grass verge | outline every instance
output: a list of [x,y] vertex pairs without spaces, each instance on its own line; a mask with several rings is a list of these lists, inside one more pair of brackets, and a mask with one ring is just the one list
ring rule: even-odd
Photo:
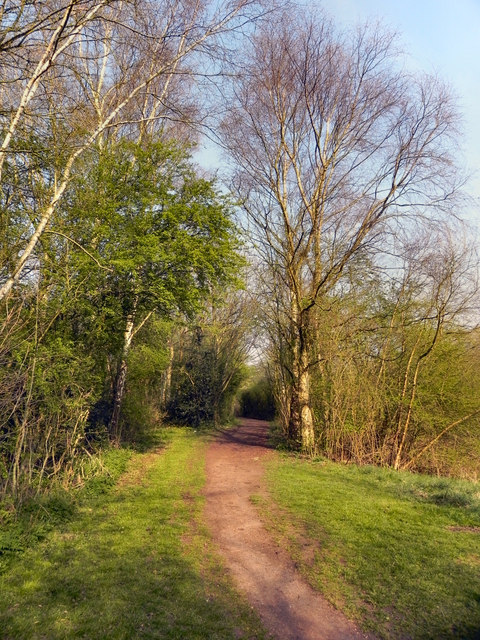
[[161,453],[132,454],[127,472],[114,489],[86,499],[68,523],[48,533],[44,539],[10,560],[0,577],[0,627],[3,639],[42,639],[55,640],[77,638],[123,640],[138,638],[233,640],[266,637],[258,620],[243,600],[232,590],[216,557],[209,548],[210,541],[202,523],[202,489],[204,482],[204,441],[185,429],[171,429],[167,448]]
[[278,509],[263,500],[260,507],[271,528],[289,549],[311,584],[365,628],[384,638],[440,639],[445,638],[480,639],[480,488],[478,484],[369,467],[345,466],[323,461],[310,462],[284,454],[272,461],[267,473],[269,491]]
[[81,488],[67,490],[59,483],[50,487],[49,492],[28,498],[14,508],[13,502],[0,502],[0,575],[7,570],[10,564],[25,551],[46,538],[51,531],[65,525],[75,516],[81,504],[96,497],[109,492],[126,469],[133,450],[126,448],[119,449],[107,449],[97,454],[82,464],[84,475]]

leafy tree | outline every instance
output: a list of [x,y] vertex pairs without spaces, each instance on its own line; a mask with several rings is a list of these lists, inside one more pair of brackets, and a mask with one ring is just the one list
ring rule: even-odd
[[35,173],[36,182],[44,182],[45,199],[36,205],[36,214],[22,239],[20,253],[9,251],[7,263],[0,264],[0,300],[4,299],[22,278],[39,251],[39,242],[44,235],[76,172],[76,165],[89,150],[115,136],[129,136],[138,140],[166,128],[169,121],[192,123],[193,103],[185,98],[184,87],[191,84],[200,60],[206,56],[210,65],[216,59],[222,59],[222,36],[227,32],[241,32],[258,14],[258,6],[251,0],[196,4],[178,0],[167,4],[155,1],[134,0],[44,0],[40,2],[22,2],[16,7],[4,2],[0,3],[0,48],[7,62],[0,67],[0,195],[4,196],[2,171],[6,163],[17,167],[23,159],[18,147],[28,131],[62,131],[61,141],[55,148],[55,172]]
[[275,406],[273,390],[271,381],[268,376],[261,372],[254,371],[254,375],[250,380],[248,386],[241,391],[239,402],[239,411],[241,416],[252,418],[266,420],[273,420],[275,416]]
[[[188,158],[188,151],[173,143],[157,142],[137,144],[130,141],[113,141],[89,152],[88,163],[82,167],[41,241],[42,253],[30,280],[10,298],[15,312],[9,316],[7,305],[0,358],[0,374],[5,385],[0,397],[4,490],[37,490],[45,479],[72,469],[78,452],[107,436],[119,442],[125,424],[131,437],[142,424],[141,402],[150,402],[149,416],[144,410],[143,417],[153,420],[161,408],[154,400],[156,391],[160,397],[163,370],[168,366],[168,328],[179,313],[192,316],[211,287],[222,286],[233,280],[238,269],[237,241],[228,198],[218,194],[213,183],[197,178]],[[123,412],[124,393],[128,402]]]
[[[165,317],[176,313],[193,314],[203,296],[215,285],[224,284],[232,279],[238,266],[237,247],[228,199],[216,192],[213,184],[196,176],[185,151],[172,144],[159,143],[137,144],[125,141],[99,150],[98,160],[89,173],[83,175],[73,194],[66,224],[71,227],[73,220],[85,225],[79,239],[83,246],[90,246],[99,263],[110,266],[95,273],[96,282],[87,296],[97,308],[105,308],[117,327],[112,333],[111,354],[119,361],[114,383],[114,402],[111,429],[112,437],[120,439],[120,413],[125,387],[129,353],[133,338],[153,313]],[[89,256],[83,255],[83,266],[92,269],[86,262]],[[102,238],[96,246],[95,238]]]
[[203,422],[219,423],[232,417],[240,387],[247,373],[246,363],[253,340],[253,320],[254,316],[251,302],[242,291],[230,291],[218,293],[206,303],[189,328],[189,332],[183,332],[175,351],[172,381],[172,391],[168,409],[171,418],[187,424],[197,426]]

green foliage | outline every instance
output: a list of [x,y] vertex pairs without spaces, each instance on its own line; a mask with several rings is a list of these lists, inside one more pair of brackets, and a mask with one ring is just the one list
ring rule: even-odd
[[162,403],[163,388],[165,383],[164,375],[169,363],[168,343],[172,330],[172,323],[161,319],[157,316],[153,316],[139,334],[127,357],[128,369],[127,387],[122,409],[122,421],[124,425],[124,437],[126,441],[137,442],[146,438],[156,429],[163,416],[164,410]]
[[99,452],[96,456],[92,457],[84,463],[83,474],[83,484],[80,495],[82,502],[84,496],[92,497],[107,494],[116,484],[121,476],[126,470],[130,459],[133,453],[132,449],[126,448],[110,448]]
[[[361,621],[366,628],[385,638],[405,636],[412,638],[475,638],[480,624],[480,574],[478,570],[480,559],[480,501],[477,483],[399,472],[367,466],[340,465],[324,461],[309,462],[284,456],[271,464],[268,474],[269,490],[282,509],[282,518],[273,509],[270,523],[291,547],[297,561],[313,586],[323,592],[329,600]],[[308,558],[301,553],[304,548],[314,549],[313,557]]]
[[178,334],[174,348],[172,384],[168,410],[171,418],[182,423],[197,426],[203,422],[212,422],[217,424],[221,421],[228,421],[233,415],[236,409],[239,390],[248,373],[246,363],[251,336],[253,315],[248,299],[241,290],[230,289],[216,289],[205,303],[204,307],[198,314],[195,321]]
[[125,470],[133,451],[126,449],[112,449],[77,460],[77,489],[66,489],[58,482],[49,488],[48,492],[29,497],[20,506],[6,497],[0,502],[0,574],[8,568],[18,555],[23,553],[45,539],[53,530],[62,528],[78,515],[79,508],[88,500],[107,494],[115,485],[121,475]]
[[[31,319],[27,315],[25,324],[9,345],[9,349],[0,365],[4,385],[0,393],[0,417],[3,429],[3,437],[0,446],[0,457],[3,476],[0,481],[4,488],[12,491],[21,500],[43,490],[47,480],[60,475],[64,477],[72,476],[77,457],[84,446],[89,408],[100,392],[102,383],[92,359],[75,345],[68,335],[60,335],[55,332],[47,332],[41,340],[29,334]],[[11,368],[14,363],[17,368],[17,388],[12,388]],[[38,316],[44,309],[37,311],[37,328],[40,322]],[[15,485],[11,476],[15,472]]]
[[215,326],[199,328],[194,333],[184,338],[183,345],[174,367],[171,398],[167,408],[170,418],[174,421],[196,427],[203,423],[217,423],[229,420],[233,415],[235,399],[247,372],[241,354],[237,353],[233,344],[220,346],[217,339]]
[[451,424],[476,411],[480,394],[480,356],[477,333],[461,327],[446,316],[435,320],[431,302],[423,289],[420,297],[413,284],[389,290],[378,279],[365,276],[363,284],[355,280],[347,293],[329,299],[328,312],[316,311],[317,326],[312,358],[319,361],[311,370],[312,405],[316,419],[318,449],[333,460],[401,467],[408,465],[416,470],[478,479],[480,471],[479,457],[471,454],[478,449],[478,414],[448,430],[437,441],[435,437]]
[[[129,316],[138,325],[147,314],[155,312],[158,319],[180,312],[192,316],[210,287],[233,281],[240,262],[229,200],[218,194],[213,183],[197,178],[189,161],[187,151],[172,143],[151,142],[142,146],[123,141],[110,147],[92,151],[93,161],[73,192],[68,213],[69,226],[76,219],[80,224],[83,246],[95,246],[97,260],[109,267],[110,271],[95,270],[95,286],[90,286],[87,297],[106,322],[96,351],[107,355],[112,363],[113,385],[106,386],[106,399],[112,401],[110,389],[116,390],[116,374],[120,361],[125,358],[128,369],[127,394],[122,406],[123,437],[133,437],[159,420],[161,408],[155,400],[155,393],[159,396],[163,370],[167,365],[164,337],[136,344],[126,358],[123,331]],[[102,409],[101,421],[108,423],[110,416],[107,406]],[[85,201],[94,207],[94,214],[85,215]],[[87,265],[85,256],[79,256],[81,263]]]
[[184,351],[182,359],[178,362],[174,375],[172,395],[168,408],[169,418],[174,421],[196,427],[203,423],[213,423],[215,418],[217,383],[217,373],[215,369],[215,354],[208,344],[202,338],[198,341],[194,337]]
[[[139,307],[164,313],[180,309],[190,313],[213,282],[225,282],[232,278],[238,265],[237,247],[228,199],[218,193],[212,182],[197,178],[189,162],[188,151],[173,143],[155,142],[138,145],[125,140],[105,148],[93,150],[72,190],[66,214],[66,223],[69,228],[75,223],[79,242],[93,251],[101,263],[111,268],[109,272],[94,270],[104,296],[120,299],[125,313],[132,308],[134,297]],[[87,256],[78,254],[77,258],[89,272],[93,266]]]
[[168,408],[170,418],[174,421],[196,427],[203,423],[211,423],[231,418],[232,400],[242,381],[242,371],[240,370],[230,380],[226,391],[222,390],[222,374],[215,349],[207,337],[202,337],[200,341],[194,337],[184,350],[182,359],[178,361],[174,373],[172,396]]
[[[159,400],[169,356],[166,348],[174,315],[193,316],[210,288],[235,281],[240,261],[229,199],[219,193],[212,182],[197,178],[187,149],[172,141],[144,141],[141,145],[121,138],[90,149],[77,164],[68,189],[38,247],[30,275],[14,292],[0,313],[3,336],[0,345],[0,490],[16,495],[19,500],[47,486],[49,477],[62,476],[62,483],[76,483],[75,461],[83,450],[106,445],[121,362],[125,362],[128,372],[121,426],[124,437],[139,441],[159,421],[163,408]],[[5,211],[12,236],[6,239],[13,248],[15,237],[25,233],[21,222],[30,215],[25,211],[18,213],[18,225],[12,210]],[[129,319],[133,321],[134,341],[128,350],[125,345],[125,328]],[[41,195],[32,187],[31,207],[39,206]],[[43,160],[47,176],[53,157],[45,155]],[[137,329],[148,317],[148,321],[137,336]]]

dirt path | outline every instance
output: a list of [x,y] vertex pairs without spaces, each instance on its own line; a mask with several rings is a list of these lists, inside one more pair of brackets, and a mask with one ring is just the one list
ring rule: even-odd
[[244,592],[263,620],[266,627],[278,640],[358,640],[367,637],[357,631],[351,622],[333,608],[305,582],[299,574],[290,558],[273,540],[262,524],[250,499],[251,494],[259,493],[262,485],[263,462],[272,452],[267,445],[268,424],[261,421],[245,419],[233,430],[223,432],[209,448],[207,456],[206,515],[212,534],[239,589]]

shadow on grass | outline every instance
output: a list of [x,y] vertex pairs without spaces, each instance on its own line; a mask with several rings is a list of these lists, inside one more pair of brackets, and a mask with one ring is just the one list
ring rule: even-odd
[[[243,603],[236,600],[221,574],[203,552],[208,541],[190,527],[200,504],[198,471],[181,450],[168,456],[135,485],[126,487],[85,507],[63,532],[56,532],[40,545],[27,551],[0,579],[0,635],[3,640],[20,639],[43,639],[54,640],[80,638],[92,640],[145,638],[225,640],[229,638],[264,637]],[[186,491],[192,491],[193,498],[187,501],[182,499]]]
[[[358,617],[381,637],[435,640],[454,638],[480,640],[480,535],[476,533],[480,523],[474,500],[478,487],[457,481],[444,480],[389,470],[333,464],[317,465],[307,464],[292,457],[278,457],[270,467],[266,478],[274,499],[283,508],[279,512],[264,510],[271,524],[292,546],[296,558],[315,587],[321,589],[329,599]],[[440,491],[447,492],[445,498],[437,498]],[[307,542],[316,550],[311,555]]]

